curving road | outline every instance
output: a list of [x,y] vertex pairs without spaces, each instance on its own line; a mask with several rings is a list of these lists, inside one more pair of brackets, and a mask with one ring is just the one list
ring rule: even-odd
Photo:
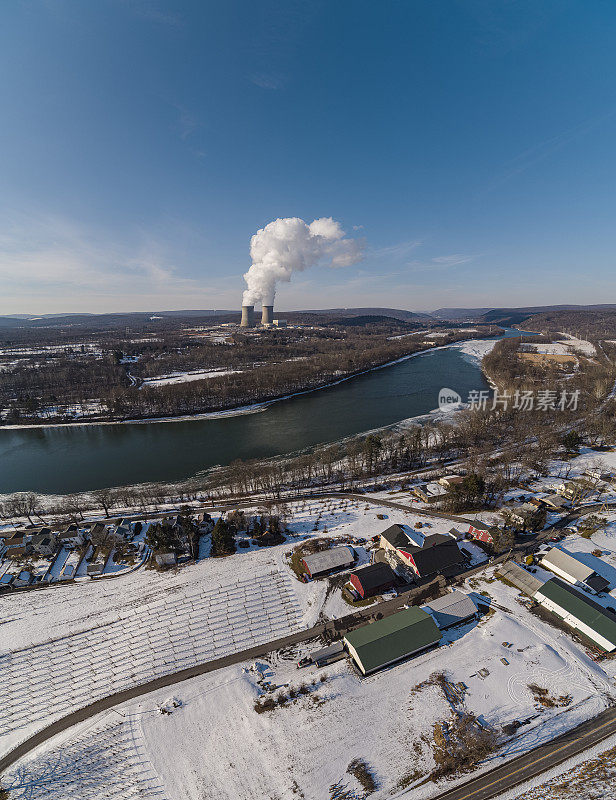
[[[327,632],[338,636],[378,613],[387,615],[411,600],[414,593],[423,590],[421,586],[394,599],[358,611],[353,614],[268,643],[162,676],[108,696],[81,708],[52,723],[23,742],[0,759],[0,774],[33,750],[58,734],[98,714],[126,701],[224,667],[250,660],[286,646],[310,640]],[[451,791],[439,796],[434,800],[486,800],[544,771],[616,732],[616,710],[610,709],[598,717],[545,745]],[[447,513],[417,508],[381,498],[373,498],[360,494],[336,492],[315,494],[313,498],[343,498],[375,504],[428,517],[441,518],[464,524],[472,524],[472,520]],[[558,524],[533,537],[534,542],[550,535]],[[469,576],[485,568],[484,563],[460,573]],[[232,504],[236,506],[255,504],[253,499],[245,502],[235,500]],[[509,553],[493,559],[493,564],[511,557]],[[525,551],[528,545],[516,545],[514,550]],[[578,509],[578,515],[592,508]],[[299,495],[297,499],[307,499],[305,495]]]

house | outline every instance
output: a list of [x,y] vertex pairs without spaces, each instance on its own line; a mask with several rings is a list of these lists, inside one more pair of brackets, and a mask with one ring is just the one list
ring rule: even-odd
[[392,525],[381,534],[380,545],[386,551],[394,551],[403,564],[410,566],[415,574],[424,577],[439,573],[450,573],[464,563],[464,557],[454,539],[450,535],[435,534],[425,535],[419,531],[409,528],[405,529],[399,525]]
[[348,546],[340,546],[306,556],[302,561],[304,568],[308,575],[312,578],[328,574],[332,572],[352,566],[356,560],[356,554],[352,547]]
[[417,607],[410,607],[385,618],[360,627],[344,636],[344,642],[350,654],[362,673],[366,675],[423,651],[438,644],[442,636],[431,616],[424,610]]
[[605,591],[609,586],[610,581],[598,574],[594,569],[560,548],[552,547],[541,559],[541,565],[569,583],[582,588],[587,588],[596,593]]
[[536,578],[535,576],[518,564],[512,561],[508,561],[497,569],[496,575],[504,579],[505,582],[511,584],[516,588],[520,590],[530,597],[531,597],[540,589],[544,582]]
[[411,493],[415,495],[420,500],[424,502],[431,503],[441,501],[447,493],[447,489],[437,483],[426,483],[422,484],[417,484],[411,488]]
[[610,481],[614,475],[610,472],[606,472],[599,468],[589,468],[585,470],[585,475],[595,481]]
[[124,541],[129,540],[132,536],[132,531],[130,525],[125,525],[119,524],[109,533],[110,537],[116,541]]
[[483,542],[489,544],[494,544],[494,538],[493,531],[495,526],[486,524],[480,521],[475,520],[471,525],[469,525],[468,537],[474,540]]
[[60,545],[64,545],[68,547],[76,547],[82,545],[84,542],[84,537],[83,535],[76,526],[69,526],[66,531],[63,531],[57,534],[57,538]]
[[477,612],[477,607],[470,597],[459,590],[454,590],[422,606],[432,617],[440,630],[444,630],[451,627],[476,617]]
[[540,499],[542,504],[550,510],[557,511],[570,508],[571,502],[561,495],[557,494],[551,494]]
[[560,484],[556,489],[556,493],[558,494],[567,500],[572,501],[578,500],[584,492],[585,488],[580,482],[574,481],[568,481]]
[[360,596],[363,599],[379,594],[392,588],[396,582],[396,575],[389,565],[381,562],[377,562],[358,570],[350,575],[350,582],[353,588]]
[[28,557],[33,553],[33,549],[30,543],[22,545],[8,546],[5,555],[6,558],[19,561]]
[[540,509],[536,506],[528,502],[512,508],[504,508],[501,512],[506,519],[517,529],[524,529],[531,528],[535,525],[539,518],[539,513]]
[[607,652],[613,652],[616,648],[616,616],[591,598],[558,578],[552,578],[543,585],[534,595],[534,599],[543,607],[561,618],[563,622],[577,631]]
[[56,551],[58,543],[57,538],[48,528],[49,533],[40,533],[36,534],[32,537],[31,544],[34,551],[40,555],[51,556]]
[[439,484],[447,489],[451,489],[455,485],[460,485],[464,481],[464,477],[459,475],[447,475],[442,477],[438,480],[438,484]]
[[89,534],[90,538],[93,542],[99,542],[103,541],[106,537],[106,529],[105,525],[101,522],[96,522],[91,526]]

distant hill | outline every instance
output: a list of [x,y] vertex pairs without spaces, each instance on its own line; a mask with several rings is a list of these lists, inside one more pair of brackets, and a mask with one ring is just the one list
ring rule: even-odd
[[364,327],[370,325],[386,326],[398,329],[403,328],[407,328],[411,331],[420,327],[420,324],[416,321],[411,322],[390,316],[380,315],[357,315],[359,316],[344,317],[331,320],[329,324],[334,325],[348,327]]
[[431,316],[439,320],[447,320],[451,321],[470,320],[483,321],[487,323],[510,325],[518,324],[532,315],[560,311],[571,311],[604,310],[616,309],[616,304],[599,304],[585,305],[564,304],[552,306],[548,305],[531,307],[495,307],[473,308],[441,308],[431,312]]
[[398,309],[378,307],[361,307],[359,308],[335,308],[316,310],[307,310],[303,312],[292,312],[295,313],[306,313],[332,315],[336,315],[339,317],[382,316],[402,320],[430,320],[431,314]]
[[491,307],[484,307],[482,308],[443,308],[430,312],[430,315],[435,318],[441,320],[456,321],[470,319],[475,319],[492,310]]

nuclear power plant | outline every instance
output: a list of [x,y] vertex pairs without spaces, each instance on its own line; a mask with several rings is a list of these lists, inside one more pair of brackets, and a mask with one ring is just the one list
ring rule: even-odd
[[[253,305],[243,305],[241,311],[241,318],[240,327],[245,328],[252,328],[256,327],[255,314]],[[261,326],[264,327],[271,327],[274,325],[273,312],[273,305],[262,305]]]
[[254,313],[254,305],[243,305],[241,312],[241,321],[240,326],[246,328],[251,328],[255,326]]

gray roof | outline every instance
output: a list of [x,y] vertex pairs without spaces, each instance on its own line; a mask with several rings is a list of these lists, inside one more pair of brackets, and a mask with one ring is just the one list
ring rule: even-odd
[[545,497],[540,499],[545,503],[555,507],[561,508],[568,505],[568,501],[560,495],[556,494],[550,494]]
[[588,566],[567,552],[553,546],[542,558],[541,564],[549,569],[552,565],[565,572],[576,580],[581,582],[585,582],[596,572],[593,568]]
[[353,564],[355,560],[355,552],[350,546],[340,546],[309,555],[302,558],[311,575],[342,568]]
[[447,594],[428,603],[423,607],[427,610],[431,611],[437,625],[441,630],[456,624],[473,616],[477,613],[477,609],[472,599],[467,595],[459,591],[455,590]]
[[512,561],[508,561],[497,569],[497,574],[505,580],[531,597],[545,582],[538,579],[521,566]]

